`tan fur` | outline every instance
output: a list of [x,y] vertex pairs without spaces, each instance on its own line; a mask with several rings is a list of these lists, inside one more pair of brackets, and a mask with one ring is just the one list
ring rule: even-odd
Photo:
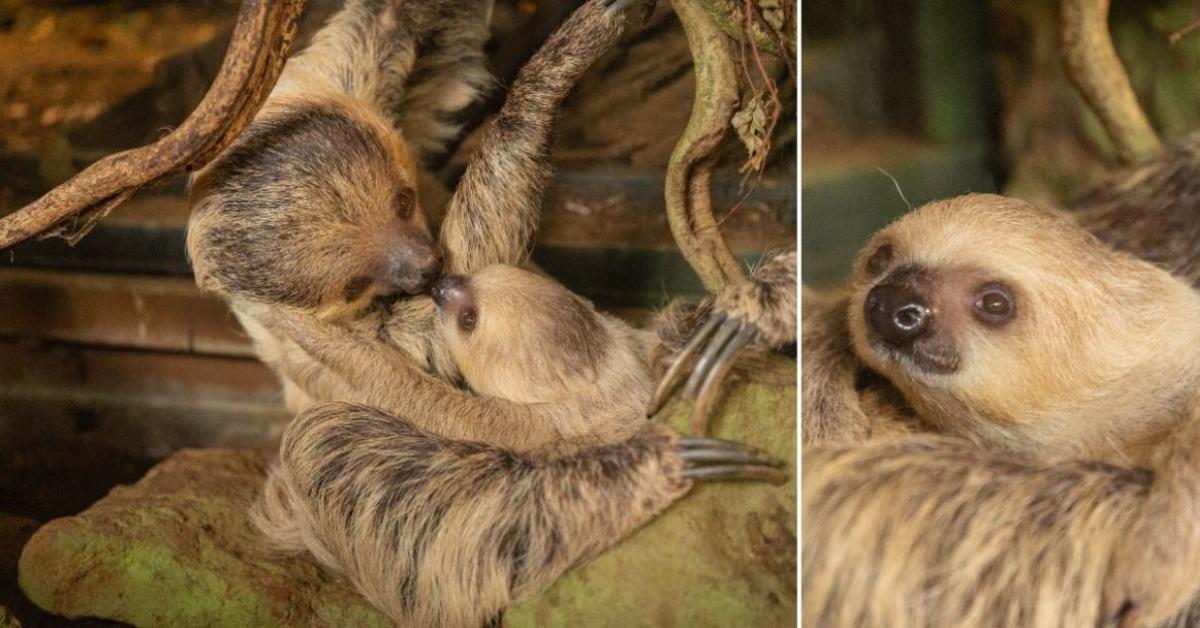
[[1103,465],[1082,463],[1044,464],[1029,456],[982,448],[960,440],[930,434],[852,444],[833,444],[804,448],[802,466],[802,577],[803,625],[822,628],[867,627],[1019,626],[1037,628],[1104,625],[1102,592],[1112,553],[1146,495],[1149,474]]
[[[479,21],[471,9],[490,3],[353,0],[288,68],[268,111],[196,184],[188,247],[205,288],[224,295],[255,342],[257,352],[282,378],[289,407],[302,413],[284,433],[279,469],[270,476],[254,517],[269,540],[283,549],[308,552],[342,574],[401,625],[477,625],[492,620],[515,597],[547,585],[562,571],[616,542],[686,492],[678,436],[661,427],[647,425],[644,415],[650,381],[643,357],[653,337],[603,316],[570,292],[510,270],[487,272],[512,275],[500,291],[480,285],[484,320],[496,308],[494,333],[507,333],[523,290],[550,299],[527,335],[512,340],[530,350],[515,353],[517,371],[506,377],[471,367],[473,351],[489,351],[485,341],[458,355],[469,374],[461,373],[429,296],[404,294],[392,276],[423,263],[423,210],[412,194],[411,168],[426,152],[406,121],[416,119],[406,108],[435,94],[465,68],[448,64],[456,29],[474,33]],[[618,39],[625,19],[609,0],[591,0],[578,9],[524,67],[450,200],[437,243],[447,271],[473,274],[496,263],[524,263],[550,171],[549,154],[556,110],[584,69]],[[561,313],[573,309],[600,332],[582,338]],[[383,224],[400,235],[384,248],[369,246]],[[385,147],[397,142],[408,145],[411,158]],[[597,375],[555,379],[553,375],[575,371]],[[296,143],[293,126],[312,136]],[[583,348],[581,359],[559,349]],[[471,390],[488,389],[501,396],[480,396]],[[456,88],[445,102],[462,101]],[[540,372],[535,382],[519,377]]]
[[[1054,455],[1070,454],[1121,463],[1140,460],[1145,444],[1155,442],[1187,414],[1192,392],[1200,386],[1200,296],[1184,282],[1141,260],[1109,249],[1066,217],[1000,196],[974,195],[931,204],[905,217],[873,237],[856,266],[847,316],[855,350],[862,360],[896,384],[925,420],[948,432],[1015,449],[1028,449]],[[912,265],[939,273],[941,283],[1004,280],[1016,291],[1017,317],[1009,326],[992,331],[954,310],[960,303],[943,303],[934,318],[944,326],[953,326],[961,363],[954,374],[926,374],[900,358],[891,359],[871,341],[862,312],[867,290],[891,270]],[[892,264],[872,278],[865,270],[867,256],[885,242],[894,248]]]
[[[1121,616],[1131,625],[1154,625],[1176,615],[1197,591],[1200,536],[1195,448],[1200,442],[1196,397],[1200,300],[1187,284],[1150,265],[1106,247],[1066,217],[997,196],[968,196],[927,205],[876,235],[857,262],[846,314],[855,356],[846,351],[835,297],[815,305],[811,327],[807,313],[803,346],[819,348],[804,364],[806,428],[805,471],[804,519],[818,534],[805,538],[805,598],[830,625],[974,625],[988,617],[1003,625],[1087,625]],[[871,339],[863,309],[866,292],[894,269],[918,265],[936,278],[935,321],[950,328],[958,352],[953,373],[929,373]],[[1016,293],[1017,317],[999,330],[978,326],[944,295],[958,294],[958,284],[1004,280]],[[1121,468],[1065,461],[1073,457],[1151,469],[1131,490]],[[839,446],[821,442],[866,440],[877,425],[898,426],[876,442]],[[926,428],[961,435],[974,444],[905,433]],[[885,268],[868,262],[884,242],[894,247]],[[881,394],[893,384],[904,394],[898,401]],[[856,574],[870,564],[875,580]],[[876,383],[865,365],[887,377]],[[856,460],[853,474],[838,460]]]
[[645,407],[651,392],[651,377],[645,357],[651,339],[613,317],[596,312],[593,305],[548,278],[512,266],[490,265],[469,277],[468,287],[478,321],[476,328],[468,332],[460,328],[451,312],[442,312],[440,329],[449,342],[450,352],[470,388],[479,394],[524,403],[578,403],[590,395],[597,394],[625,406],[632,417]]

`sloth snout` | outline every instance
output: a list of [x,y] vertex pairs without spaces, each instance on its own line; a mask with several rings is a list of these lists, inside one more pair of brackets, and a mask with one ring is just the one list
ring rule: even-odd
[[883,282],[870,290],[864,304],[864,314],[871,328],[888,343],[902,348],[910,346],[914,340],[926,334],[931,326],[932,313],[926,301],[914,290],[905,286]]
[[425,230],[406,224],[400,224],[393,227],[387,235],[385,241],[385,256],[383,270],[383,281],[406,294],[418,294],[424,292],[441,272],[442,261],[431,238]]

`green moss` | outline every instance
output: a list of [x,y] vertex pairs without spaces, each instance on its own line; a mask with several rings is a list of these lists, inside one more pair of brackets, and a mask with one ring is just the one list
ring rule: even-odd
[[[510,627],[591,625],[596,627],[665,626],[756,626],[789,625],[795,622],[796,568],[796,416],[795,362],[778,360],[752,383],[728,390],[709,427],[713,436],[749,443],[763,448],[786,461],[793,478],[783,486],[748,483],[717,483],[701,485],[650,524],[593,561],[569,572],[546,592],[517,605],[505,616]],[[691,404],[678,402],[666,410],[666,421],[685,431]]]
[[[339,579],[321,571],[309,558],[283,558],[266,553],[248,521],[247,511],[265,470],[265,455],[256,452],[207,450],[181,452],[160,465],[136,485],[118,489],[81,515],[55,520],[40,529],[24,547],[19,566],[19,584],[30,600],[47,611],[69,617],[98,617],[144,626],[389,626],[389,622]],[[709,430],[715,436],[755,444],[785,460],[794,477],[783,487],[754,483],[718,483],[702,485],[656,520],[592,562],[574,570],[548,590],[509,612],[510,626],[709,626],[789,624],[795,618],[796,415],[795,362],[781,359],[755,370],[755,381],[727,390]],[[683,429],[690,405],[677,402],[666,410],[669,422]]]

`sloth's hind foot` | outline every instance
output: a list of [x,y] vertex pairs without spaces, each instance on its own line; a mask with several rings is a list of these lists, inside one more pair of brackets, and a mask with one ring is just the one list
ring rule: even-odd
[[695,481],[745,480],[754,481],[763,481],[779,484],[785,482],[789,476],[781,469],[781,463],[759,449],[736,442],[718,439],[696,438],[683,437],[679,440],[680,456],[684,463],[682,474],[683,479]]

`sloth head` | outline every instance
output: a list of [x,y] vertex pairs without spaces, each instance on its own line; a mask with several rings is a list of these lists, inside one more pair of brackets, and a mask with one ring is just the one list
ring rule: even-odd
[[194,210],[189,224],[188,249],[199,285],[208,290],[266,303],[296,306],[330,318],[353,310],[373,297],[385,294],[414,294],[425,290],[439,273],[441,263],[417,199],[415,168],[402,140],[381,119],[348,103],[307,100],[272,106],[224,153],[196,178],[191,191]]
[[459,369],[470,387],[478,393],[524,403],[569,402],[596,391],[622,372],[639,373],[645,369],[628,342],[622,341],[623,328],[595,310],[593,305],[547,277],[510,266],[494,264],[468,276],[452,275],[441,278],[433,287],[433,298],[439,309],[441,329]]
[[922,415],[947,430],[980,439],[1054,452],[1094,453],[1128,448],[1152,436],[1186,411],[1196,387],[1200,299],[1190,287],[1148,264],[1108,248],[1067,218],[1009,198],[992,195],[971,195],[928,204],[885,228],[869,242],[854,265],[849,320],[855,351],[868,365],[893,381]]

